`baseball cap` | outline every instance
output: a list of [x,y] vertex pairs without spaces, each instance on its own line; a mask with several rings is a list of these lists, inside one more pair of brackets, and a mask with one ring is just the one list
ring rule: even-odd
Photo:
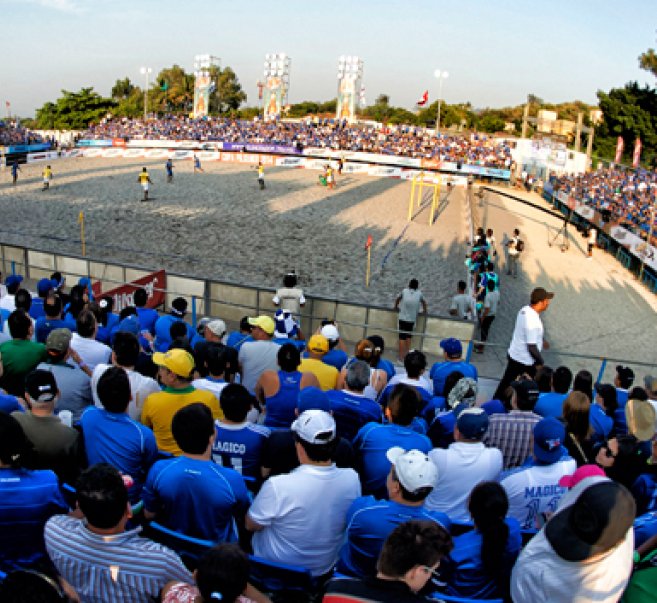
[[510,385],[515,391],[517,395],[518,401],[532,402],[535,404],[539,397],[540,391],[535,381],[531,380],[524,380],[520,381],[513,381]]
[[190,376],[193,370],[195,365],[193,357],[185,350],[176,348],[170,350],[165,353],[161,353],[157,352],[153,354],[152,360],[156,365],[165,367],[175,374],[182,377],[186,378]]
[[530,304],[532,305],[544,300],[549,299],[553,299],[555,294],[547,291],[543,288],[539,287],[534,289],[531,293],[530,300]]
[[335,325],[327,324],[322,327],[320,332],[325,338],[331,342],[337,341],[340,337],[339,332]]
[[455,416],[457,417],[456,422],[459,431],[465,439],[472,440],[479,440],[483,437],[487,430],[489,425],[489,421],[488,414],[480,407],[473,407],[462,404],[457,407],[454,411]]
[[324,336],[320,334],[313,334],[309,340],[307,346],[308,350],[316,353],[323,354],[327,353],[329,349],[328,339]]
[[210,320],[205,326],[215,335],[221,337],[226,333],[226,326],[224,321],[220,319]]
[[330,411],[330,401],[326,392],[317,387],[311,386],[300,390],[297,402],[297,408],[300,414],[308,410],[322,410],[328,412]]
[[573,504],[557,512],[548,522],[545,527],[545,536],[558,556],[567,561],[578,562],[606,552],[614,547],[623,539],[633,523],[636,512],[636,504],[631,494],[624,486],[613,480],[606,480],[586,487]]
[[625,407],[625,414],[628,432],[642,442],[651,440],[655,432],[655,422],[656,416],[655,409],[651,403],[646,400],[641,400],[633,399],[628,401]]
[[140,328],[139,320],[137,315],[129,315],[119,322],[117,329],[117,332],[129,332],[137,336],[139,335],[141,329]]
[[634,381],[635,376],[633,371],[631,368],[618,365],[616,368],[617,375],[622,389],[629,389],[632,385]]
[[249,318],[248,321],[251,326],[259,327],[266,333],[270,335],[274,334],[275,328],[275,323],[273,319],[269,316],[261,315],[255,318]]
[[450,408],[455,408],[461,404],[465,404],[469,407],[474,405],[476,401],[477,389],[477,382],[473,379],[468,377],[464,377],[459,380],[449,393],[447,401]]
[[400,484],[409,492],[415,492],[422,488],[435,487],[438,477],[437,467],[426,454],[416,449],[407,451],[400,447],[392,447],[386,452],[386,457],[395,468],[395,473]]
[[57,396],[58,390],[57,384],[54,376],[52,372],[44,370],[34,370],[27,375],[25,379],[25,387],[26,391],[33,400],[39,402],[50,402]]
[[440,341],[440,346],[445,352],[449,357],[458,357],[462,355],[462,344],[458,339],[454,338],[447,338]]
[[22,282],[24,277],[20,275],[16,275],[12,274],[12,275],[7,276],[5,280],[5,285],[9,287],[9,286],[16,285]]
[[565,429],[562,423],[554,417],[547,417],[538,422],[534,427],[533,434],[534,445],[533,448],[534,455],[539,462],[547,464],[551,464],[557,462],[564,454],[563,444],[565,439]]
[[605,477],[605,473],[603,469],[597,465],[589,464],[580,466],[573,474],[562,476],[558,482],[561,487],[572,488],[586,478],[595,477]]
[[336,436],[336,426],[335,421],[331,415],[327,412],[322,410],[313,409],[304,411],[291,425],[291,430],[301,439],[310,444],[325,444],[332,441]]
[[57,287],[57,283],[53,280],[46,278],[42,278],[44,279],[39,280],[37,284],[37,292],[40,297],[46,297],[49,292]]
[[72,336],[71,330],[64,328],[58,328],[60,329],[55,329],[50,332],[46,340],[46,350],[52,350],[59,353],[63,353],[68,350]]

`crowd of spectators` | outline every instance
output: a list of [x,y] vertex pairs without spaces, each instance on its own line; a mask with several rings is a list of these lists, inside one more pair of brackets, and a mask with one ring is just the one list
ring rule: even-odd
[[0,146],[4,146],[30,144],[34,144],[46,142],[50,142],[50,140],[45,140],[42,136],[23,127],[17,122],[0,121]]
[[251,121],[210,117],[198,119],[174,115],[150,120],[123,118],[104,119],[98,124],[91,126],[83,136],[88,139],[170,140],[181,141],[243,143],[257,143],[287,145],[295,145],[300,149],[309,147],[329,149],[335,151],[357,151],[418,158],[435,158],[445,161],[480,165],[488,167],[507,168],[511,165],[511,148],[508,142],[495,139],[484,134],[460,135],[442,135],[439,139],[432,130],[411,126],[392,126],[376,127],[367,125],[350,125],[335,120],[265,121],[258,119]]
[[590,206],[603,213],[609,212],[610,221],[626,226],[631,230],[648,233],[650,229],[651,208],[654,208],[657,194],[657,171],[633,170],[618,168],[605,168],[575,176],[565,175],[554,179],[555,190],[562,191],[576,200]]
[[[428,369],[425,354],[411,350],[397,367],[383,357],[384,340],[373,333],[348,353],[336,324],[324,323],[305,341],[290,315],[244,317],[238,332],[228,333],[223,319],[204,319],[195,330],[185,320],[187,306],[183,298],[174,299],[167,315],[148,308],[146,291],[135,292],[136,305],[114,315],[109,298],[94,299],[88,278],[66,291],[61,273],[40,280],[33,298],[17,274],[7,277],[0,301],[0,319],[9,326],[0,343],[0,536],[0,600],[20,592],[53,584],[61,594],[82,601],[232,601],[266,603],[269,597],[250,584],[247,551],[264,560],[306,567],[328,601],[423,601],[429,595],[510,601],[617,601],[629,583],[625,602],[641,601],[642,583],[657,585],[655,574],[631,574],[633,547],[641,557],[657,548],[657,378],[648,375],[640,387],[631,368],[618,365],[614,383],[596,383],[586,370],[574,376],[567,367],[549,368],[541,359],[542,333],[536,343],[540,361],[509,364],[522,367],[495,400],[480,399],[477,369],[464,359],[461,342],[451,338],[439,342],[444,356]],[[188,537],[220,544],[195,561],[159,543],[153,522]],[[525,310],[546,311],[553,294],[537,288]],[[522,352],[533,352],[529,338]]]

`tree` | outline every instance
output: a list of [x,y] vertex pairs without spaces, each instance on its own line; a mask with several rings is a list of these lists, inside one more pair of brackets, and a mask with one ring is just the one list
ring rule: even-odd
[[245,100],[247,96],[244,92],[234,71],[230,67],[226,67],[221,71],[212,79],[215,83],[215,90],[210,99],[210,112],[222,114],[229,111],[236,111]]
[[53,129],[72,130],[85,129],[91,122],[97,122],[109,112],[113,111],[117,104],[113,99],[104,98],[90,88],[82,88],[78,93],[62,90],[62,96],[55,103],[47,102],[36,112],[36,121],[39,127],[45,129]]
[[641,68],[650,72],[657,78],[657,55],[654,49],[650,48],[639,56],[639,64]]
[[131,95],[135,88],[135,87],[127,76],[126,78],[117,80],[111,91],[111,96],[114,100],[119,101],[127,98]]
[[389,106],[390,102],[390,100],[389,95],[385,94],[386,93],[382,93],[376,98],[375,103],[375,105],[384,106]]
[[481,132],[494,133],[503,131],[506,123],[504,119],[495,111],[486,111],[477,121],[477,127]]
[[[187,113],[192,110],[194,94],[194,75],[186,73],[184,69],[176,64],[171,67],[161,70],[157,76],[148,93],[149,99],[149,110],[167,112],[183,112]],[[159,82],[164,82],[167,86],[162,86]]]

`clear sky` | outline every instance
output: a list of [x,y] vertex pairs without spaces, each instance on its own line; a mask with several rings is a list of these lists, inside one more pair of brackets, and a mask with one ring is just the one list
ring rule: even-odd
[[553,0],[542,2],[527,0],[333,0],[326,2],[233,0],[0,0],[0,26],[3,54],[0,69],[0,114],[4,116],[4,100],[10,100],[12,113],[28,117],[45,102],[57,99],[61,89],[76,90],[90,85],[106,96],[117,79],[126,77],[143,86],[140,66],[152,67],[154,73],[175,63],[192,72],[194,54],[213,54],[235,70],[252,106],[257,102],[256,80],[261,79],[265,52],[286,52],[292,59],[289,101],[327,100],[336,96],[338,55],[355,53],[364,59],[364,82],[368,104],[380,93],[389,94],[392,104],[410,108],[427,88],[430,102],[438,96],[438,83],[433,74],[437,68],[450,72],[442,94],[447,103],[471,101],[476,108],[518,105],[531,93],[549,102],[579,100],[595,104],[597,90],[621,86],[632,79],[655,86],[655,77],[639,69],[637,56],[656,44],[657,0]]

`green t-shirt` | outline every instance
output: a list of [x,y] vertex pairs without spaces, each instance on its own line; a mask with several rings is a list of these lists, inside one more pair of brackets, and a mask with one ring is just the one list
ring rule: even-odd
[[643,558],[635,567],[629,583],[622,597],[621,603],[651,603],[655,601],[655,593],[657,590],[657,551],[652,551]]
[[0,353],[2,357],[2,363],[4,372],[0,383],[10,394],[23,396],[24,390],[24,379],[25,375],[35,368],[38,364],[46,359],[46,349],[44,344],[34,342],[27,340],[19,340],[13,339],[0,344]]

